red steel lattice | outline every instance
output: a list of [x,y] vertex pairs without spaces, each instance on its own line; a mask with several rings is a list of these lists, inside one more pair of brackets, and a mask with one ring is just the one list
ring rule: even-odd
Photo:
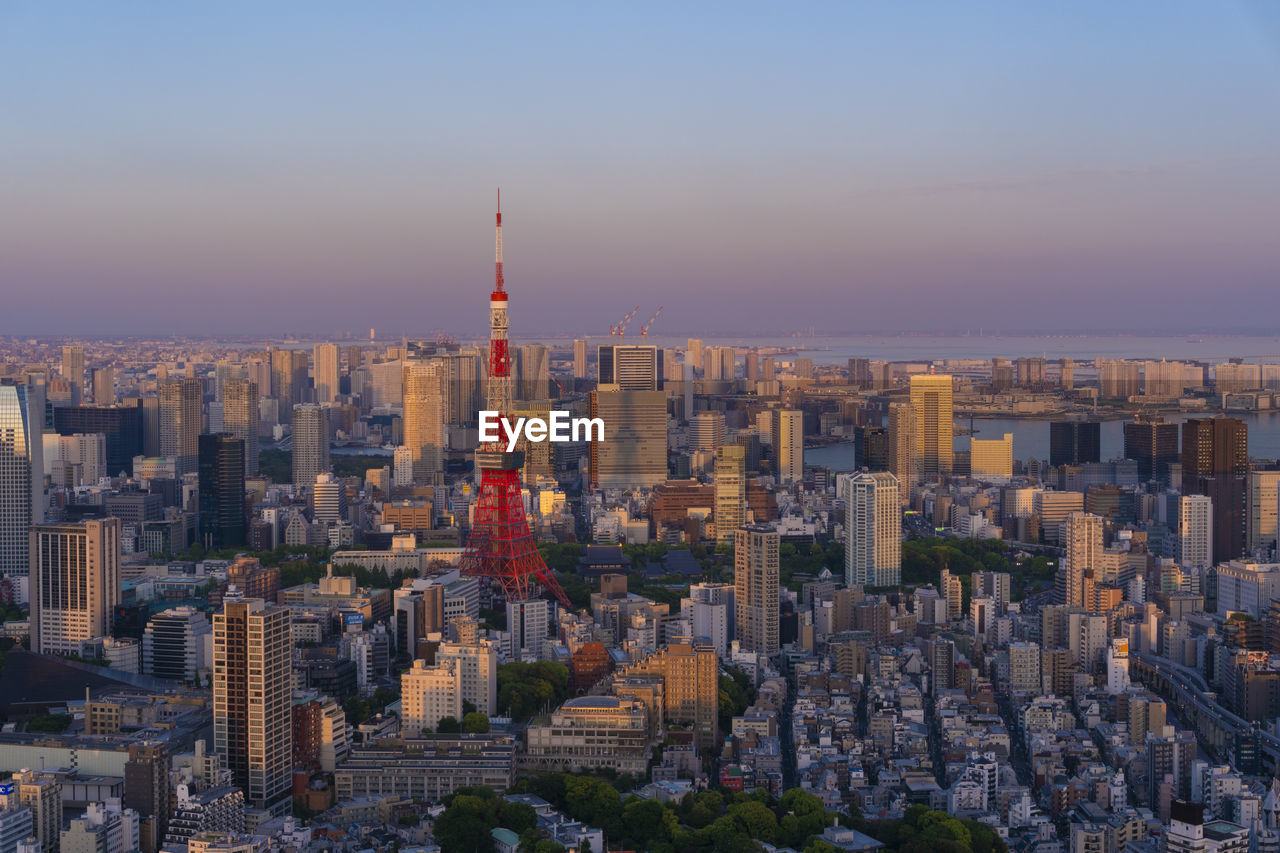
[[[524,510],[519,469],[522,464],[522,453],[506,453],[500,443],[481,447],[476,453],[476,465],[480,470],[480,487],[468,544],[459,565],[462,574],[484,578],[501,585],[509,601],[524,601],[536,596],[539,584],[552,592],[564,607],[572,606],[537,550]],[[507,312],[508,296],[504,289],[502,245],[502,219],[499,194],[495,248],[495,286],[490,298],[490,351],[487,399],[489,407],[501,413],[510,406],[510,365],[507,330]]]

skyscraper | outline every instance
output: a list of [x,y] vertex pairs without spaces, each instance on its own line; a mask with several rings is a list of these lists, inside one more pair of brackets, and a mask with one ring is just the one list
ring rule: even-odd
[[259,469],[259,413],[258,386],[255,382],[245,379],[232,378],[225,381],[222,386],[223,400],[223,429],[244,442],[245,474],[250,477],[257,476]]
[[719,411],[704,411],[691,418],[689,429],[689,446],[691,450],[708,452],[716,450],[724,442],[726,431],[724,413]]
[[27,575],[29,571],[30,546],[28,534],[31,525],[43,521],[44,498],[43,493],[44,471],[41,433],[44,413],[44,404],[39,389],[30,386],[0,384],[0,576]]
[[1155,480],[1178,487],[1179,483],[1169,483],[1169,464],[1179,462],[1179,426],[1175,423],[1167,423],[1160,420],[1140,420],[1125,423],[1123,427],[1124,443],[1124,457],[1137,461],[1139,477],[1144,482]]
[[119,603],[121,592],[120,556],[120,519],[110,517],[74,523],[34,525],[30,537],[30,566],[31,635],[34,652],[63,654],[80,653],[80,642],[110,634],[114,608]]
[[330,429],[328,408],[313,404],[301,404],[294,407],[292,437],[292,462],[293,484],[296,490],[310,489],[318,475],[330,472],[330,450],[329,441]]
[[141,850],[145,853],[155,853],[163,840],[167,826],[170,812],[168,764],[168,751],[162,741],[148,741],[129,744],[128,757],[124,770],[123,807],[135,810],[142,819],[139,835]]
[[107,473],[111,476],[116,476],[123,472],[133,474],[133,457],[144,454],[142,408],[136,405],[115,406],[61,406],[54,409],[54,430],[62,435],[102,433],[105,437]]
[[1069,606],[1086,607],[1084,578],[1096,572],[1100,575],[1103,547],[1103,519],[1099,516],[1081,512],[1071,512],[1062,525],[1064,554],[1057,573],[1055,600]]
[[319,403],[333,403],[339,393],[339,351],[336,344],[328,343],[320,343],[315,345],[313,351],[315,399]]
[[954,458],[953,399],[953,384],[951,375],[938,374],[912,375],[910,381],[910,402],[916,413],[915,450],[920,476],[927,480],[947,475],[952,471]]
[[663,350],[651,345],[603,345],[598,348],[599,386],[600,391],[656,391],[664,387]]
[[780,650],[779,617],[780,560],[779,556],[780,536],[771,528],[760,524],[740,528],[735,532],[734,561],[736,635],[742,649],[773,656]]
[[1203,495],[1184,495],[1179,500],[1179,510],[1177,532],[1177,558],[1180,565],[1186,568],[1207,572],[1214,564],[1214,507],[1211,499]]
[[408,447],[413,461],[414,479],[420,482],[430,483],[435,475],[443,470],[443,455],[445,448],[446,365],[437,359],[427,360],[409,360],[404,363],[403,418],[403,445]]
[[1182,494],[1187,495],[1207,495],[1213,502],[1213,562],[1219,563],[1240,557],[1244,552],[1246,517],[1245,509],[1246,487],[1249,470],[1247,427],[1243,421],[1233,418],[1191,418],[1182,426]]
[[584,339],[575,339],[573,345],[573,367],[575,379],[583,379],[587,378],[587,341]]
[[899,585],[901,576],[901,520],[902,514],[899,484],[896,476],[887,472],[863,473],[850,477],[846,489],[846,504],[845,581],[847,586],[860,585],[881,587]]
[[1101,422],[1095,421],[1065,420],[1067,421],[1053,421],[1049,424],[1050,430],[1050,464],[1054,466],[1082,464],[1101,462]]
[[98,406],[112,405],[116,402],[115,385],[115,369],[108,367],[94,369],[92,382],[93,390],[93,402]]
[[63,345],[61,352],[61,375],[70,383],[72,394],[71,401],[73,405],[78,405],[81,401],[85,380],[84,350],[81,346]]
[[226,600],[222,610],[214,616],[214,677],[213,682],[215,751],[222,756],[236,786],[241,787],[250,806],[280,816],[290,811],[290,773],[292,753],[291,700],[291,658],[292,640],[289,609],[257,599]]
[[802,411],[793,409],[783,409],[776,412],[775,431],[773,438],[773,451],[776,462],[778,480],[782,485],[802,481],[804,464],[804,420]]
[[346,485],[329,473],[318,475],[312,488],[311,499],[312,517],[314,521],[327,524],[345,522],[347,517]]
[[915,410],[909,403],[892,403],[889,408],[889,470],[898,478],[902,505],[906,506],[910,504],[912,488],[918,481],[919,469],[915,443],[917,427]]
[[716,538],[718,542],[734,542],[736,530],[746,522],[746,485],[744,448],[739,445],[724,445],[716,449],[714,468],[714,514],[716,526]]
[[519,347],[517,351],[518,358],[519,378],[518,390],[520,399],[527,401],[545,400],[550,398],[550,349],[544,344],[527,344]]
[[701,370],[703,363],[703,340],[690,338],[687,342],[686,355],[686,363],[693,365],[696,369]]
[[665,391],[625,391],[607,392],[595,391],[590,394],[590,417],[601,419],[604,425],[604,440],[589,442],[588,453],[592,484],[602,489],[650,488],[667,479],[667,415]]
[[245,502],[245,447],[243,441],[231,433],[200,434],[198,463],[199,483],[199,524],[201,541],[206,549],[240,548],[248,545],[247,516]]
[[1247,505],[1248,509],[1246,549],[1251,554],[1259,550],[1274,547],[1277,541],[1278,526],[1278,510],[1280,510],[1280,470],[1255,470],[1250,472],[1247,493]]
[[970,452],[970,475],[975,479],[991,481],[1008,481],[1012,476],[1013,450],[1013,434],[1005,433],[1001,439],[971,439]]
[[272,349],[270,353],[271,369],[271,383],[270,396],[277,399],[282,423],[288,423],[293,411],[293,406],[307,401],[308,357],[304,350]]
[[203,389],[199,379],[181,377],[162,381],[159,385],[159,456],[173,456],[177,461],[177,471],[179,478],[184,474],[196,472],[199,452],[198,437],[201,432]]

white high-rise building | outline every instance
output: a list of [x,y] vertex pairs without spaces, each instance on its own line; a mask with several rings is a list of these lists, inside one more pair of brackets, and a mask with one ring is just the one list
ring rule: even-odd
[[704,411],[699,413],[690,420],[689,431],[689,450],[712,452],[724,443],[726,431],[723,411]]
[[1107,655],[1107,693],[1111,695],[1118,695],[1127,691],[1130,683],[1129,672],[1129,659],[1128,638],[1111,638]]
[[49,654],[79,654],[81,642],[110,634],[114,608],[119,603],[121,594],[120,553],[120,519],[109,517],[74,523],[33,525],[30,536],[31,602],[31,635],[34,651]]
[[412,667],[401,675],[402,722],[401,729],[405,736],[415,736],[424,730],[433,731],[438,727],[440,720],[450,717],[461,721],[463,697],[458,665],[453,661],[438,662],[429,666],[423,659],[416,659]]
[[860,585],[878,587],[899,585],[901,576],[901,505],[899,481],[893,474],[886,472],[863,473],[848,479],[846,490],[846,506],[845,581],[847,586]]
[[43,433],[44,473],[54,478],[55,483],[66,484],[66,480],[60,479],[62,473],[69,465],[77,474],[70,485],[96,485],[100,479],[107,475],[105,434],[99,433],[78,433],[71,435],[60,435],[53,433]]
[[323,523],[338,523],[347,521],[346,484],[329,473],[324,473],[317,476],[311,492],[312,521]]
[[486,640],[478,640],[473,643],[443,643],[436,652],[436,663],[452,663],[456,668],[460,684],[461,700],[473,704],[478,712],[491,716],[497,714],[497,685],[498,653],[496,647]]
[[508,661],[519,661],[527,659],[539,660],[543,658],[548,632],[548,627],[551,623],[551,603],[543,599],[532,599],[523,601],[507,601],[507,641],[505,652]]
[[1178,563],[1185,568],[1207,571],[1213,566],[1213,510],[1212,499],[1206,495],[1183,495],[1179,502],[1178,537]]
[[1009,646],[1010,687],[1014,690],[1023,690],[1039,692],[1041,688],[1041,671],[1040,648],[1038,644],[1033,642],[1013,642]]

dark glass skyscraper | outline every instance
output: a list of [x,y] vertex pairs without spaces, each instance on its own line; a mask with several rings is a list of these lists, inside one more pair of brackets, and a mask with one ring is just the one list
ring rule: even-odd
[[1082,464],[1101,461],[1101,424],[1097,421],[1055,421],[1050,423],[1050,464],[1054,466]]
[[101,433],[105,435],[105,445],[107,472],[110,477],[118,476],[121,471],[133,475],[133,457],[143,454],[143,430],[141,409],[136,405],[108,406],[83,405],[79,406],[58,406],[53,409],[53,427],[59,435],[65,435]]
[[247,544],[247,524],[245,506],[245,473],[244,442],[230,433],[200,434],[198,460],[199,482],[199,518],[201,542],[208,549],[242,547]]
[[1179,432],[1177,424],[1160,421],[1141,420],[1124,424],[1124,457],[1137,461],[1140,480],[1144,482],[1155,479],[1164,482],[1168,481],[1170,463],[1179,462]]
[[1244,554],[1245,531],[1245,498],[1249,467],[1247,426],[1243,421],[1233,418],[1197,418],[1184,422],[1182,430],[1182,493],[1188,495],[1196,494],[1209,496],[1213,503],[1213,560],[1217,563],[1237,558]]

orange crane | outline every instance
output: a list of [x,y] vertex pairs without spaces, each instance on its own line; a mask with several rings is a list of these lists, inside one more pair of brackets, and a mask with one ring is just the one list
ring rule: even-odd
[[647,333],[650,327],[651,327],[663,310],[663,306],[661,304],[658,308],[645,324],[641,327],[642,341],[647,343]]

